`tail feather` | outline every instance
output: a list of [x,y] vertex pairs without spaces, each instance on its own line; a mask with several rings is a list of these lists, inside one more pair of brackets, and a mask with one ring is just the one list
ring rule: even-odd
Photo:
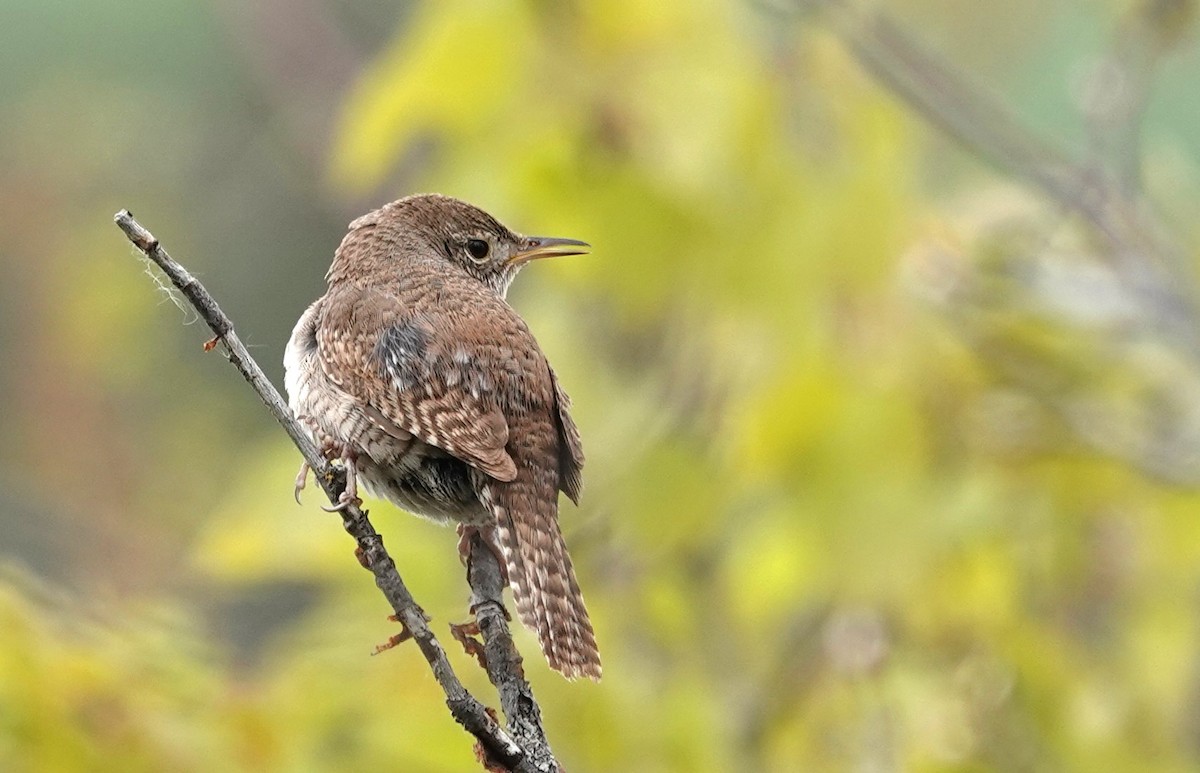
[[602,669],[594,632],[570,558],[557,521],[557,501],[537,503],[530,497],[520,497],[521,509],[516,509],[514,484],[485,485],[481,498],[493,513],[498,529],[500,547],[506,562],[519,618],[524,625],[536,633],[543,653],[551,667],[571,679],[583,676],[599,681]]

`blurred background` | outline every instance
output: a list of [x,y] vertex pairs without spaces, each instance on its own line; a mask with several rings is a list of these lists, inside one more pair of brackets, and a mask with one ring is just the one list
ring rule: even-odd
[[[606,660],[602,684],[567,683],[545,668],[528,633],[518,634],[554,747],[570,770],[1181,771],[1200,768],[1200,330],[1195,275],[1200,197],[1200,72],[1194,0],[1028,0],[968,4],[937,0],[716,0],[386,3],[375,0],[132,0],[122,3],[5,0],[0,6],[0,762],[2,770],[475,770],[469,737],[453,723],[423,661],[411,646],[368,657],[396,628],[336,517],[290,499],[299,456],[220,353],[204,354],[205,327],[162,286],[111,221],[126,206],[213,292],[277,385],[284,344],[353,216],[411,192],[438,191],[477,203],[517,230],[587,239],[595,254],[537,265],[510,292],[573,397],[588,456],[584,503],[561,514]],[[441,631],[466,615],[467,591],[452,532],[368,501],[408,584]],[[477,696],[497,704],[482,672],[455,650],[454,664]]]

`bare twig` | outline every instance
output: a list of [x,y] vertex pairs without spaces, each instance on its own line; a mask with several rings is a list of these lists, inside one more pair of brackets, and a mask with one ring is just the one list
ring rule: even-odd
[[[478,532],[472,537],[468,566],[468,578],[472,591],[472,605],[480,632],[484,640],[485,662],[490,681],[497,687],[508,726],[519,744],[527,750],[549,749],[542,726],[540,711],[524,673],[521,656],[512,639],[508,624],[508,617],[502,598],[505,582],[495,551],[486,545]],[[552,770],[555,763],[552,757],[530,760],[541,769]]]
[[[522,696],[529,704],[519,704],[504,697],[513,678],[495,665],[489,666],[489,675],[500,689],[503,705],[520,743],[513,740],[479,702],[467,691],[453,671],[445,652],[428,626],[427,619],[405,585],[365,510],[351,504],[342,510],[343,526],[357,542],[357,554],[364,566],[370,570],[399,621],[416,642],[446,696],[446,702],[454,718],[479,741],[491,766],[526,773],[557,770],[557,765],[541,729],[539,712],[526,682]],[[115,222],[137,248],[156,264],[195,308],[217,337],[210,343],[221,342],[229,360],[246,379],[300,451],[331,503],[337,504],[346,484],[343,470],[330,464],[303,432],[284,401],[241,342],[230,321],[204,287],[185,268],[171,258],[149,231],[140,225],[126,209],[116,213]],[[491,605],[499,607],[495,613],[503,620],[504,611],[499,597],[503,587],[496,567],[497,587],[488,575],[481,597],[488,599],[488,610],[479,615],[486,642],[513,647],[506,628],[500,636],[491,622]],[[529,717],[536,719],[534,731],[527,727]],[[520,674],[520,656],[515,657],[516,674]]]

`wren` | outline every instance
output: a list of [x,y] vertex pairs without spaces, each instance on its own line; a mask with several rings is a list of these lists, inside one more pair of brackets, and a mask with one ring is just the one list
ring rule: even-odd
[[[520,236],[480,209],[453,198],[427,194],[400,199],[352,221],[327,274],[328,290],[301,315],[285,351],[285,379],[291,410],[326,454],[346,465],[347,487],[342,506],[357,499],[358,485],[412,513],[458,526],[461,536],[477,529],[501,555],[521,622],[535,632],[549,665],[569,678],[602,676],[594,632],[558,522],[558,492],[578,503],[584,457],[579,432],[570,415],[568,398],[526,323],[505,300],[507,289],[521,268],[535,259],[585,253],[589,245],[579,240]],[[307,471],[302,469],[297,494]]]

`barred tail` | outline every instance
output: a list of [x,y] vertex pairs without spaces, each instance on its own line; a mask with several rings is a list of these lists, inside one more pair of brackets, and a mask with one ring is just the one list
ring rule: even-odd
[[505,558],[519,618],[524,625],[536,633],[542,650],[551,668],[571,679],[585,676],[597,681],[601,678],[601,662],[594,632],[557,519],[557,501],[518,495],[526,488],[519,479],[513,483],[484,486],[482,498],[495,517],[501,550]]

